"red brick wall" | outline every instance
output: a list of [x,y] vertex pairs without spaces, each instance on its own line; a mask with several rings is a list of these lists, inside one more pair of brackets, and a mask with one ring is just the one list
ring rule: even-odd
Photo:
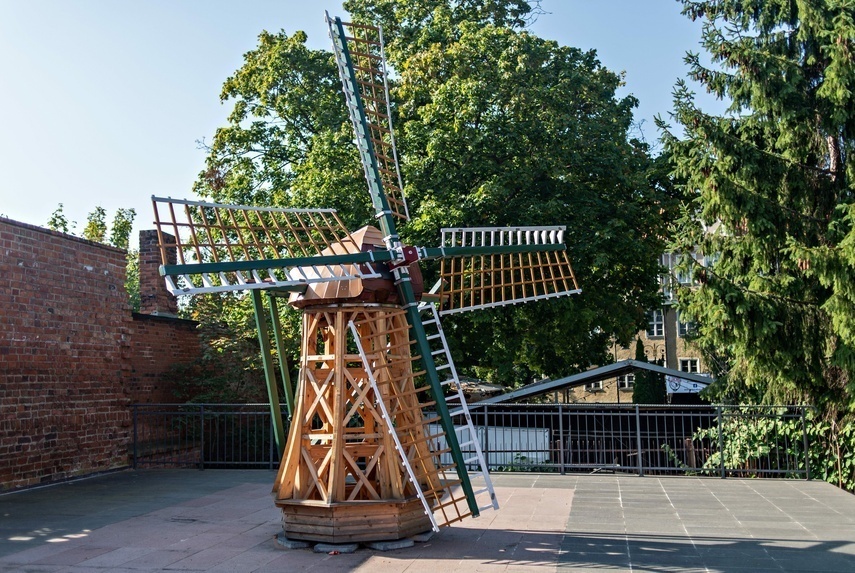
[[197,323],[193,321],[133,313],[133,334],[131,338],[131,373],[128,387],[132,403],[175,403],[176,399],[169,370],[175,364],[189,363],[199,357],[200,349]]
[[114,248],[5,219],[0,219],[0,394],[0,481],[4,488],[44,482],[126,465],[130,419],[127,407],[128,398],[123,385],[129,367],[123,356],[129,350],[131,319],[125,287],[125,252]]
[[[177,312],[177,299],[166,290],[164,278],[159,275],[159,267],[163,261],[158,244],[158,233],[155,229],[139,232],[140,282],[140,313],[163,316],[175,316]],[[176,264],[176,252],[174,247],[168,251],[167,264]],[[174,242],[174,236],[163,233],[164,242]]]
[[127,405],[133,401],[173,400],[162,376],[175,362],[193,360],[200,350],[194,322],[131,314],[124,286],[126,255],[125,251],[0,217],[0,490],[59,480],[128,465],[131,418]]

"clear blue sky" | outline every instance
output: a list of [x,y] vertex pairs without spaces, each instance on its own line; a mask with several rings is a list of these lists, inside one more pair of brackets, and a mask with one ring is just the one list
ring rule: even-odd
[[[255,47],[259,31],[307,31],[310,47],[329,49],[322,12],[344,16],[340,1],[273,0],[149,0],[129,3],[106,0],[0,0],[0,215],[43,227],[60,202],[80,234],[90,211],[98,204],[106,209],[110,220],[118,207],[133,207],[138,211],[135,231],[152,227],[150,196],[192,197],[191,186],[205,159],[196,141],[211,138],[231,109],[218,101],[222,82],[241,65],[243,54]],[[680,15],[680,5],[674,0],[542,0],[545,11],[533,27],[534,34],[584,49],[596,49],[603,64],[614,71],[626,71],[626,86],[621,94],[633,93],[640,101],[637,117],[649,142],[658,138],[651,118],[671,110],[671,91],[677,78],[686,76],[682,58],[686,50],[699,51],[700,27]]]

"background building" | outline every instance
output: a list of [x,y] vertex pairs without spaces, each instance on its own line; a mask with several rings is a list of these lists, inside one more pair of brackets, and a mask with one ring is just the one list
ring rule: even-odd
[[[661,364],[666,367],[686,372],[703,374],[708,372],[700,353],[688,339],[694,330],[694,323],[682,320],[676,306],[676,293],[678,288],[692,286],[691,277],[679,272],[677,268],[680,255],[665,253],[660,257],[660,263],[666,272],[659,277],[663,299],[662,307],[651,310],[648,314],[647,328],[638,332],[635,340],[626,347],[615,344],[612,351],[614,362],[635,358],[636,348],[636,340],[641,340],[648,361]],[[559,400],[568,402],[603,403],[631,403],[634,384],[634,374],[622,376],[563,391],[563,396],[558,396]],[[696,260],[701,256],[693,253]]]

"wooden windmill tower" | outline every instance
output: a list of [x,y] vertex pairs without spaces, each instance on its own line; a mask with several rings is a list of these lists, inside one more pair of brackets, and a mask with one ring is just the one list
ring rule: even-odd
[[[408,219],[392,127],[381,29],[327,18],[346,99],[380,230],[368,226],[351,234],[332,209],[280,209],[153,198],[164,263],[161,269],[171,293],[190,294],[245,290],[253,293],[274,421],[278,418],[279,400],[260,292],[268,294],[275,340],[281,341],[274,295],[284,295],[303,313],[300,370],[295,397],[290,396],[290,380],[283,378],[292,425],[285,441],[280,421],[276,433],[283,457],[273,489],[275,504],[283,510],[283,530],[289,538],[332,542],[393,540],[478,515],[485,507],[499,508],[438,315],[579,293],[563,242],[563,227],[443,229],[439,247],[415,247],[402,244],[396,230],[397,221]],[[441,259],[441,279],[431,297],[424,296],[418,260]],[[461,405],[455,425],[445,400],[446,393],[456,393]],[[468,471],[481,472],[486,487],[474,491]]]

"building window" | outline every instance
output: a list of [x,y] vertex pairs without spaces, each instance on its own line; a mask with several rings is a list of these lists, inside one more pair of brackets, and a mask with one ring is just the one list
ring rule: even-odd
[[696,327],[695,323],[691,321],[684,322],[681,318],[679,311],[677,313],[677,321],[678,337],[685,337],[694,335]]
[[634,387],[634,374],[625,374],[627,375],[618,376],[617,379],[619,389],[630,389]]
[[695,373],[699,372],[699,358],[679,358],[679,370],[684,372]]
[[648,337],[664,337],[664,313],[660,310],[653,310],[648,317],[648,326],[647,333]]
[[585,390],[589,392],[592,392],[599,391],[603,390],[603,382],[601,381],[596,381],[598,382],[593,382],[585,385]]
[[[677,297],[676,292],[679,287],[689,287],[697,284],[693,277],[693,269],[695,264],[707,266],[706,259],[699,252],[693,252],[689,254],[667,253],[661,254],[660,261],[666,272],[658,278],[667,303],[671,303],[676,302]],[[691,257],[693,263],[686,268],[681,268],[681,263],[685,260],[684,257]]]

